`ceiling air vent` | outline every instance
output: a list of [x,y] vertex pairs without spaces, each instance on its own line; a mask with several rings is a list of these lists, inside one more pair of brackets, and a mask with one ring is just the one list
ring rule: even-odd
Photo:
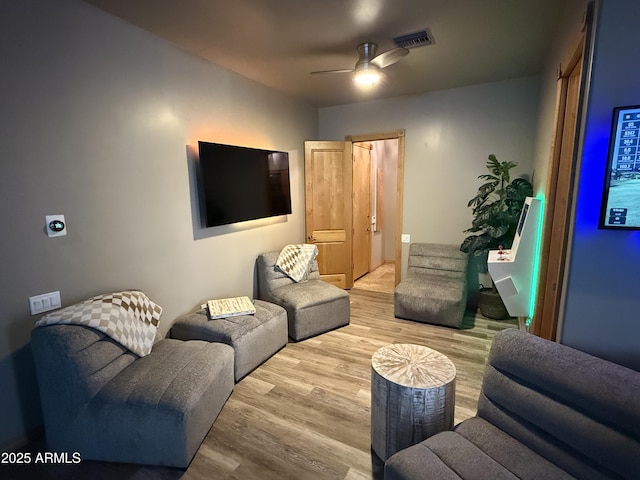
[[431,33],[428,29],[409,34],[400,36],[393,39],[394,42],[397,47],[401,47],[409,49],[430,45],[434,44],[435,41]]

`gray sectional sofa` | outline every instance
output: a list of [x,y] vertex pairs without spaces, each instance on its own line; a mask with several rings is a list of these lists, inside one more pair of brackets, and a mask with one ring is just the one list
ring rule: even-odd
[[150,354],[139,357],[98,330],[80,325],[49,325],[35,328],[32,333],[32,344],[40,390],[48,450],[60,452],[79,452],[83,460],[97,460],[161,465],[184,468],[189,464],[232,391],[234,384],[234,352],[232,347],[219,343],[162,339],[154,345]]
[[637,480],[640,476],[640,373],[559,344],[513,329],[508,329],[497,334],[491,349],[478,404],[477,416],[462,422],[451,431],[439,433],[390,457],[385,464],[385,480],[409,480],[428,479],[447,480],[546,479],[559,480],[576,478],[593,480],[616,479]]
[[467,297],[467,277],[468,255],[460,251],[459,246],[455,245],[424,243],[412,243],[409,248],[408,266],[406,276],[397,286],[394,293],[394,313],[396,317],[440,325],[455,327],[461,328],[466,307]]

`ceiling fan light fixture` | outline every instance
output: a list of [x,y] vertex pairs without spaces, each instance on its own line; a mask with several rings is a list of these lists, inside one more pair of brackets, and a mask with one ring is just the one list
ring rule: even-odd
[[313,74],[342,73],[353,72],[352,79],[357,86],[362,89],[371,89],[375,87],[379,84],[385,82],[387,78],[382,71],[385,68],[396,63],[409,53],[408,49],[401,47],[396,47],[379,54],[377,54],[377,44],[372,42],[366,42],[358,45],[357,49],[359,57],[354,69],[348,70],[343,69],[337,70],[327,70],[310,72]]
[[370,64],[361,66],[354,71],[353,79],[354,83],[360,87],[367,88],[371,88],[375,86],[382,79],[382,75],[380,71],[379,67]]

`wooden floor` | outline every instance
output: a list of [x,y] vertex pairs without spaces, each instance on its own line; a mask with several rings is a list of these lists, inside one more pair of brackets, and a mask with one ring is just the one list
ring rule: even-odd
[[372,271],[354,281],[354,287],[355,289],[388,293],[393,293],[395,288],[395,263],[384,263]]
[[[230,479],[240,480],[301,479],[353,480],[381,478],[380,462],[370,454],[370,382],[371,356],[378,348],[391,343],[414,343],[428,346],[448,356],[457,368],[455,422],[474,416],[480,384],[492,338],[498,330],[515,327],[515,321],[488,320],[479,315],[465,317],[464,328],[459,330],[393,318],[393,294],[352,289],[351,293],[351,325],[296,343],[291,343],[237,384],[233,392],[187,470],[85,461],[77,465],[0,467],[0,478],[7,479],[173,479],[193,480]],[[46,450],[40,441],[26,447],[31,452]]]

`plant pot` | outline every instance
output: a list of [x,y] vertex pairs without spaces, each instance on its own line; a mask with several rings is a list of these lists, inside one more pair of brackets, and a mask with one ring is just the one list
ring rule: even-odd
[[481,288],[478,293],[478,305],[480,312],[484,317],[498,320],[502,320],[510,318],[510,316],[497,290],[490,288]]

